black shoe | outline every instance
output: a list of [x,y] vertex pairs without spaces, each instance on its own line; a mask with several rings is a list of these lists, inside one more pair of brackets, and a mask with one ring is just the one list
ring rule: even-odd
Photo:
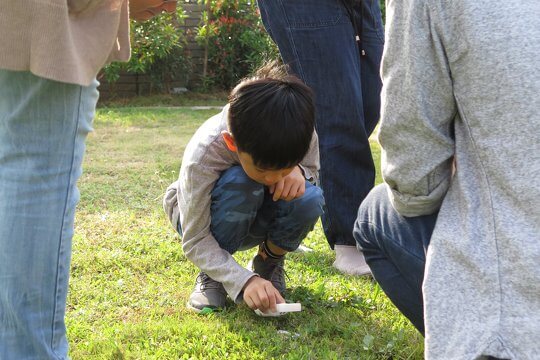
[[284,268],[285,256],[282,256],[278,258],[267,257],[265,261],[258,253],[252,260],[252,267],[253,271],[263,278],[270,281],[273,285],[280,293],[282,295],[284,294],[286,287],[285,272]]
[[196,312],[199,312],[205,308],[217,309],[225,307],[226,303],[227,294],[222,284],[214,280],[204,273],[200,272],[196,279],[196,281],[194,289],[190,296],[187,307]]

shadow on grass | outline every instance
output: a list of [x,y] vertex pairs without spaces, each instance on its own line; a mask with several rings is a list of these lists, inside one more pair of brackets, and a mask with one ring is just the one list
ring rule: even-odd
[[261,318],[244,305],[235,306],[231,302],[229,307],[223,311],[215,314],[213,320],[228,332],[248,342],[253,352],[266,359],[422,359],[421,338],[404,318],[398,319],[383,314],[388,311],[389,302],[376,282],[370,277],[350,277],[341,274],[331,266],[333,253],[314,251],[309,253],[294,253],[288,258],[287,267],[297,278],[289,279],[287,292],[284,297],[290,302],[301,302],[302,312],[289,314],[279,317]]

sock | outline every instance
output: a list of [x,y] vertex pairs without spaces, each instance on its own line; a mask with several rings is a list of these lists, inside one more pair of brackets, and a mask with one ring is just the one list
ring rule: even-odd
[[335,245],[336,260],[334,261],[333,266],[341,272],[345,274],[354,275],[367,275],[371,273],[369,267],[366,263],[362,252],[357,249],[356,246],[342,245]]
[[264,253],[266,256],[274,259],[278,259],[284,256],[285,255],[278,255],[272,252],[267,245],[266,239],[261,245],[261,248],[260,248]]

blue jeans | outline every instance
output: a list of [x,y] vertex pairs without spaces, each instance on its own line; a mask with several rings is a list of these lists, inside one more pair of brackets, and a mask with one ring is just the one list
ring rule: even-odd
[[366,261],[370,268],[374,277],[383,290],[400,311],[405,315],[422,334],[424,333],[422,287],[426,259],[425,255],[438,214],[415,217],[403,217],[392,207],[385,185],[381,184],[374,188],[366,198],[360,207],[354,229],[354,236],[358,245],[363,251]]
[[269,34],[278,46],[284,62],[309,86],[313,89],[316,97],[316,128],[319,136],[321,164],[320,183],[325,195],[326,205],[322,220],[326,236],[331,247],[335,245],[355,245],[352,230],[359,205],[374,185],[375,170],[368,139],[379,119],[381,80],[378,72],[384,43],[382,20],[378,0],[362,0],[363,12],[357,0],[353,10],[357,25],[362,25],[362,44],[366,56],[360,56],[351,19],[341,0],[258,0],[262,20]]
[[266,187],[250,179],[245,173],[241,166],[234,166],[224,172],[216,184],[212,192],[211,217],[211,231],[221,248],[232,254],[238,251],[246,250],[257,246],[267,239],[277,246],[287,251],[294,251],[313,228],[321,213],[324,202],[321,189],[307,182],[305,194],[301,197],[290,201],[279,200],[274,202]]
[[86,137],[90,129],[98,96],[97,82],[88,87],[84,87],[47,80],[28,73],[0,70],[0,360],[37,359],[66,359],[68,351],[64,318],[68,285],[75,206],[79,198],[76,182],[80,175]]

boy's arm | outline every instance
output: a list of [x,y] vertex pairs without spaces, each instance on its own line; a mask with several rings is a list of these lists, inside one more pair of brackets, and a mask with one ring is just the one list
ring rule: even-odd
[[319,149],[318,137],[316,132],[314,130],[310,146],[308,151],[304,158],[299,165],[299,166],[303,173],[305,178],[311,183],[314,184],[318,183],[318,173],[320,168]]
[[177,197],[182,234],[183,249],[186,257],[202,271],[209,275],[213,279],[222,283],[230,297],[236,301],[240,301],[239,297],[246,282],[252,277],[256,275],[236,262],[232,255],[220,247],[210,230],[211,215],[210,211],[211,203],[211,193],[215,184],[219,177],[219,172],[209,169],[198,164],[189,164],[181,169],[177,192]]
[[[224,284],[226,290],[233,299],[239,302],[239,294],[243,291],[244,294],[243,299],[250,308],[256,309],[276,311],[275,305],[285,301],[278,291],[273,287],[272,283],[243,268],[236,270],[241,275],[237,278],[241,281],[234,281],[232,286],[228,286]],[[177,198],[179,180],[168,186],[163,202],[164,209],[174,228],[178,229],[179,217],[180,213]],[[183,239],[184,249],[186,253],[193,253],[196,248],[205,246],[204,243],[208,241],[211,244],[217,240],[205,239],[203,234],[203,240],[197,243],[196,239],[187,239],[184,235]],[[220,279],[220,275],[224,277],[228,274],[221,269],[216,269],[218,274],[215,274],[207,268],[203,269],[199,262],[190,256],[187,257],[211,277],[216,280],[225,283]],[[236,279],[235,270],[228,272],[232,279]],[[233,260],[233,268],[239,265]],[[225,265],[230,269],[230,265]],[[202,257],[207,259],[207,256]]]

